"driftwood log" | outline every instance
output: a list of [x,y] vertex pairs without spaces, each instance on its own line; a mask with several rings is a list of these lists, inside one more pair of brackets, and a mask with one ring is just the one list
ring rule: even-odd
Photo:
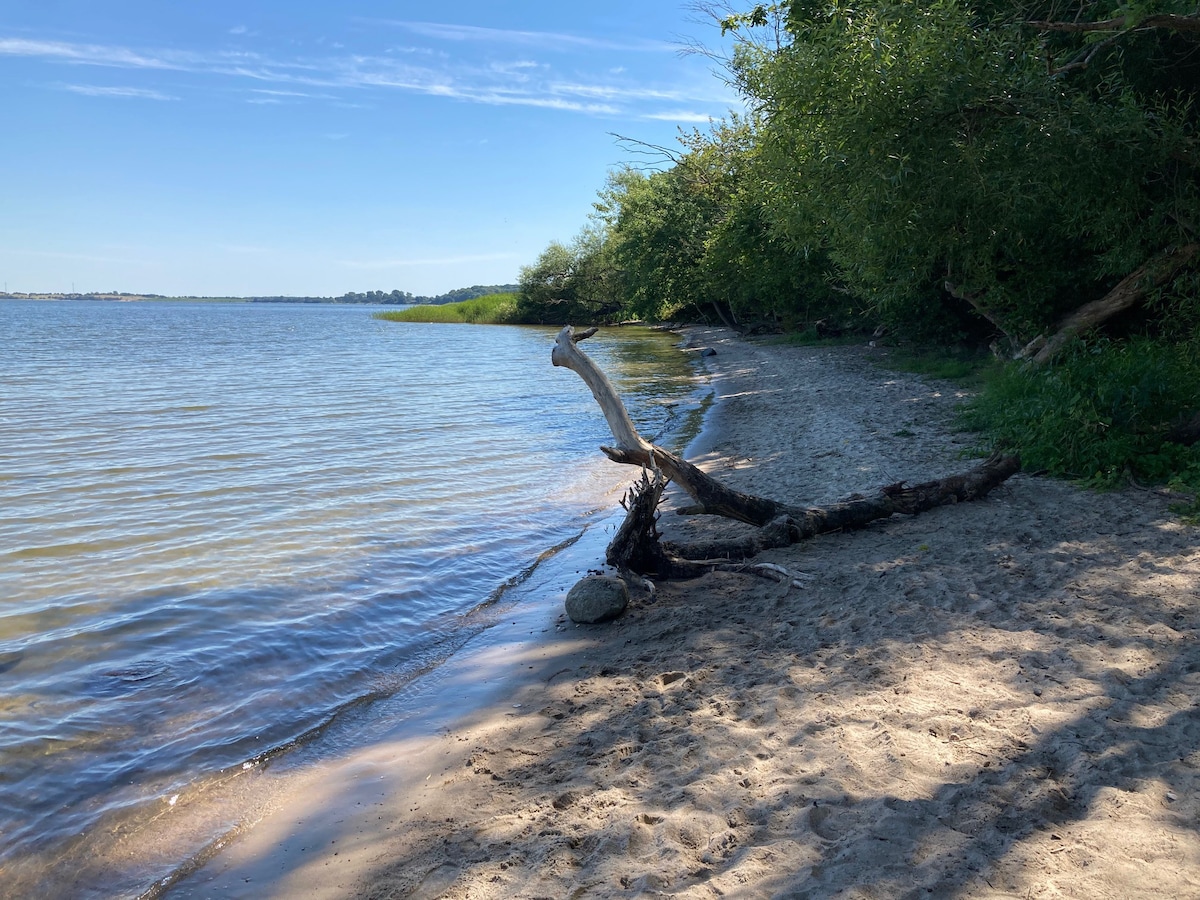
[[[897,513],[913,515],[942,505],[981,498],[1020,469],[1017,456],[996,456],[967,472],[913,486],[900,483],[881,488],[874,496],[849,500],[824,507],[808,508],[739,492],[724,485],[679,456],[640,438],[618,394],[600,368],[578,346],[578,342],[595,333],[595,328],[576,334],[570,325],[560,331],[552,351],[552,364],[573,370],[587,384],[605,417],[616,444],[600,448],[613,461],[642,467],[646,472],[625,497],[626,518],[608,550],[608,563],[625,572],[671,578],[689,577],[718,568],[729,568],[737,560],[746,560],[764,549],[785,546],[826,532],[858,528]],[[705,546],[702,559],[693,559],[661,544],[657,527],[657,508],[667,481],[674,481],[697,503],[691,511],[731,518],[760,528],[749,541]]]
[[1200,257],[1200,243],[1192,243],[1163,252],[1123,279],[1103,297],[1083,305],[1062,320],[1054,334],[1035,338],[1018,354],[1018,358],[1029,359],[1033,365],[1040,366],[1050,362],[1072,338],[1132,308],[1145,299],[1151,291],[1168,283],[1178,272],[1191,265]]

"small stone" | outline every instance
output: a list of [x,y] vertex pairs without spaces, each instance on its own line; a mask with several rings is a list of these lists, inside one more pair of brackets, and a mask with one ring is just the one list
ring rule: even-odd
[[596,624],[614,619],[624,611],[629,601],[628,588],[623,580],[610,576],[593,575],[584,578],[571,588],[565,602],[567,614],[573,622],[581,624]]

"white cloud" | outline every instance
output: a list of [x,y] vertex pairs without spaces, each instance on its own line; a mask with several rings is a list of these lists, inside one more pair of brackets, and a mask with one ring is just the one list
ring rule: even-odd
[[148,99],[162,101],[178,100],[179,98],[156,90],[128,87],[102,86],[74,84],[64,84],[62,89],[85,96]]
[[255,98],[251,98],[246,102],[263,104],[268,103],[276,104],[296,100],[338,100],[335,95],[327,93],[315,93],[303,91],[257,88],[251,88],[249,92],[260,96]]
[[548,88],[557,93],[607,99],[638,100],[665,100],[677,102],[686,98],[682,92],[633,87],[628,85],[606,84],[587,84],[558,82],[550,84]]
[[466,25],[398,20],[377,20],[381,23],[404,29],[421,36],[448,41],[463,42],[468,41],[540,47],[545,49],[560,50],[582,47],[613,51],[658,52],[678,52],[678,47],[667,42],[644,40],[621,40],[548,32],[498,29]]
[[[261,85],[247,102],[263,105],[307,98],[354,104],[345,92],[381,92],[398,91],[495,106],[521,106],[603,117],[626,115],[635,118],[693,122],[707,121],[709,113],[686,111],[688,107],[712,108],[712,115],[721,115],[734,98],[718,97],[710,81],[690,88],[635,83],[628,73],[614,75],[608,53],[595,74],[564,80],[551,65],[526,52],[516,59],[461,61],[442,55],[420,57],[410,53],[403,59],[395,55],[336,52],[317,57],[272,58],[256,52],[220,50],[205,53],[168,50],[143,51],[119,46],[0,38],[0,54],[27,56],[64,64],[184,72],[200,77],[232,78]],[[518,32],[428,23],[398,23],[455,40],[493,39],[511,44],[569,38],[577,46],[599,47],[604,41],[538,32]],[[150,88],[94,89],[94,95],[175,99],[161,89]],[[583,66],[587,55],[581,52],[577,64]]]
[[51,58],[68,62],[128,68],[170,69],[179,67],[163,59],[140,54],[122,47],[49,41],[0,38],[0,54],[17,56]]
[[679,110],[681,111],[669,111],[643,114],[640,118],[651,120],[695,124],[706,124],[713,120],[716,116],[708,114]]

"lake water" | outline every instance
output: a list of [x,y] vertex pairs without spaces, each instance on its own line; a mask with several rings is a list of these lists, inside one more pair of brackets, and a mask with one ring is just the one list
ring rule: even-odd
[[[90,863],[120,838],[133,847],[159,811],[207,780],[319,744],[330,723],[370,702],[393,696],[429,673],[489,620],[485,614],[551,550],[575,542],[630,473],[604,461],[595,448],[610,439],[597,407],[577,375],[549,365],[552,329],[389,324],[354,306],[163,302],[124,303],[0,301],[0,891],[10,896],[136,896],[156,873],[131,864],[130,884]],[[698,404],[692,369],[670,335],[643,329],[605,331],[583,345],[615,381],[643,435],[659,439],[679,430]],[[199,827],[167,854],[191,853],[216,836]]]

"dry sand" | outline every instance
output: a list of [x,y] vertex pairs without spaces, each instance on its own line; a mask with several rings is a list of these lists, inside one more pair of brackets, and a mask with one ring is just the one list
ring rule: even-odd
[[[494,704],[428,738],[378,746],[352,763],[362,789],[347,794],[337,779],[320,780],[178,888],[179,896],[434,898],[750,897],[1200,898],[1200,557],[1196,529],[1179,524],[1157,494],[1134,490],[1098,496],[1055,481],[1019,474],[986,499],[823,537],[760,557],[803,574],[803,589],[729,572],[661,586],[653,603],[642,597],[613,625],[578,627],[561,618],[545,640],[507,650],[494,664],[510,679]],[[921,481],[971,467],[958,453],[971,439],[949,430],[954,388],[871,366],[868,348],[818,349],[757,345],[721,331],[691,330],[692,341],[718,349],[710,364],[719,401],[699,457],[708,470],[743,490],[814,504],[902,480]],[[675,536],[712,536],[727,525],[666,515],[663,524]]]

